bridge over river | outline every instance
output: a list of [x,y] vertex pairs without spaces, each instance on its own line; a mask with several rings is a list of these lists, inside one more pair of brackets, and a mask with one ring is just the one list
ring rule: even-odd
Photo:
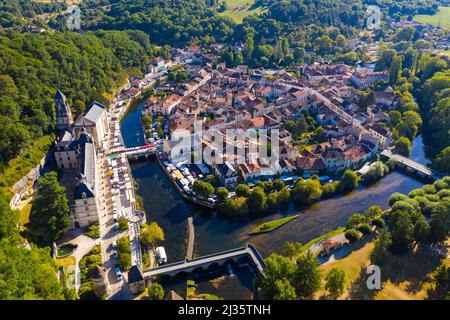
[[409,170],[418,174],[423,177],[429,178],[433,180],[437,180],[443,177],[444,175],[433,170],[426,166],[408,158],[394,153],[390,149],[386,149],[380,154],[387,158],[395,160],[398,163],[405,167]]
[[246,246],[209,255],[203,256],[198,258],[192,259],[187,258],[183,261],[173,263],[160,266],[152,269],[143,270],[143,277],[147,280],[159,276],[165,275],[174,277],[182,273],[188,273],[210,269],[216,268],[233,262],[251,262],[258,272],[264,275],[265,262],[255,247],[251,244],[247,244]]

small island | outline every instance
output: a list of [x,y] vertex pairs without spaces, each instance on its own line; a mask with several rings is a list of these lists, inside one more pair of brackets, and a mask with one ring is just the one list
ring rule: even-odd
[[282,218],[263,223],[256,228],[251,232],[250,231],[249,235],[256,235],[270,232],[282,226],[292,220],[298,217],[300,215],[297,215],[299,214],[291,216]]

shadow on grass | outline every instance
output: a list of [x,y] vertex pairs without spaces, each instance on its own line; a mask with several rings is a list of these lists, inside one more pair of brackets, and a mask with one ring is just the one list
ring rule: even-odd
[[[388,280],[396,286],[397,286],[406,281],[409,283],[404,290],[409,294],[415,294],[421,291],[425,283],[430,282],[429,275],[431,273],[441,264],[441,259],[425,248],[403,255],[390,255],[380,267],[381,269],[381,280],[384,284]],[[365,269],[362,269],[357,279],[352,285],[350,292],[351,299],[372,299],[379,290],[368,290],[366,283],[368,276]]]

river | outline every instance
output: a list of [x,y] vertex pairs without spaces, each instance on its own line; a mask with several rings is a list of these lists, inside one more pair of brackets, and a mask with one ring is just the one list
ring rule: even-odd
[[[155,159],[143,163],[133,164],[132,169],[133,176],[138,182],[138,193],[142,196],[145,210],[148,216],[148,221],[156,221],[165,231],[166,240],[164,245],[168,254],[169,261],[173,262],[183,259],[186,251],[187,225],[186,221],[187,217],[192,216],[194,220],[195,232],[195,255],[199,256],[237,247],[249,242],[254,243],[264,257],[273,252],[279,252],[286,241],[297,241],[305,243],[322,234],[344,225],[351,214],[362,212],[373,205],[379,205],[385,210],[388,206],[388,197],[395,192],[407,193],[416,188],[420,187],[422,183],[400,173],[394,172],[368,188],[360,187],[350,194],[319,202],[307,209],[300,211],[301,215],[296,219],[281,228],[270,233],[252,237],[248,236],[248,232],[263,221],[272,219],[294,213],[292,206],[288,211],[250,220],[249,218],[232,220],[224,219],[209,210],[205,210],[184,201],[174,188],[169,180],[159,167]],[[122,123],[122,133],[126,146],[130,147],[142,144],[143,139],[140,121],[140,107],[129,113]],[[417,161],[426,164],[421,135],[414,142],[411,157]]]

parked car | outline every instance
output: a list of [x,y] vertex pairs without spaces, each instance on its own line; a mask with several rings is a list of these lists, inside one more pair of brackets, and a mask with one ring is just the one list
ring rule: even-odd
[[122,275],[120,267],[120,265],[116,264],[115,266],[115,270],[116,276],[118,281],[121,281],[122,279]]

